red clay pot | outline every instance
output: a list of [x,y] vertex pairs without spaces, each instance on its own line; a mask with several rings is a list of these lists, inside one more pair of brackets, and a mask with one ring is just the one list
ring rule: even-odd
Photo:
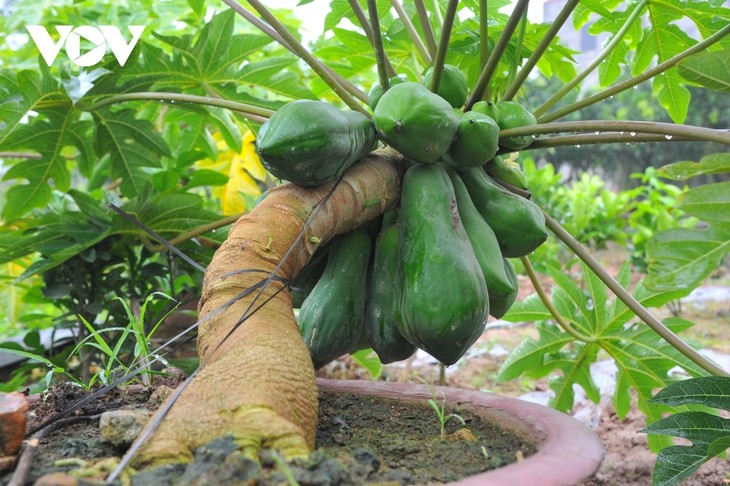
[[[501,468],[476,475],[449,484],[460,486],[516,486],[520,485],[541,486],[570,486],[590,477],[597,471],[604,458],[605,452],[603,445],[595,434],[581,423],[570,416],[549,408],[517,399],[479,391],[446,387],[433,387],[434,392],[445,395],[447,406],[466,407],[479,412],[482,416],[506,429],[510,430],[536,444],[538,452],[520,461]],[[367,381],[331,380],[318,379],[319,389],[366,395],[399,400],[424,402],[432,397],[432,392],[427,385]]]
[[0,457],[5,456],[12,456],[16,454],[20,448],[24,439],[27,412],[29,408],[27,398],[21,393],[16,392],[12,393],[0,393]]

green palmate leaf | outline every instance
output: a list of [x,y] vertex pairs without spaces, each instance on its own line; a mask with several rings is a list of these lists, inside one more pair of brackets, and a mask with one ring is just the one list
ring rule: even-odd
[[[26,150],[39,153],[40,158],[23,160],[14,164],[4,175],[3,180],[24,179],[28,183],[15,185],[8,190],[2,216],[7,220],[15,220],[34,208],[47,205],[51,194],[50,183],[64,192],[70,188],[70,174],[67,164],[67,157],[74,156],[81,172],[86,175],[94,158],[93,148],[89,142],[90,122],[80,119],[80,114],[72,109],[71,100],[56,81],[51,78],[46,69],[42,67],[40,73],[21,70],[14,79],[6,73],[0,79],[0,94],[7,93],[7,99],[0,103],[0,150]],[[39,116],[28,116],[35,111]]]
[[0,148],[4,149],[9,135],[19,127],[23,126],[22,121],[31,111],[42,112],[48,109],[67,106],[70,104],[70,100],[60,84],[51,77],[44,63],[40,61],[40,72],[28,70],[21,71],[16,74],[10,71],[0,71]]
[[[235,13],[231,9],[214,16],[204,27],[196,40],[189,36],[166,36],[155,33],[155,37],[172,48],[172,55],[167,54],[164,50],[145,43],[141,46],[141,59],[128,69],[119,70],[115,83],[106,85],[116,90],[116,83],[121,83],[127,88],[138,80],[151,85],[151,89],[189,92],[194,94],[209,95],[213,92],[227,99],[271,107],[276,106],[261,96],[252,95],[252,90],[261,89],[261,94],[275,93],[288,98],[313,98],[313,94],[302,83],[296,74],[289,69],[297,67],[296,58],[290,55],[285,57],[270,55],[256,61],[263,49],[273,42],[268,36],[247,34],[233,35]],[[92,90],[92,95],[109,94],[114,92],[103,93],[98,90]]]
[[652,403],[663,404],[671,406],[675,406],[689,404],[698,404],[730,411],[730,377],[725,377],[721,376],[717,377],[700,377],[686,380],[672,384],[658,392],[651,400]]
[[712,228],[702,230],[688,229],[673,229],[658,233],[650,240],[647,246],[648,272],[646,280],[647,287],[653,290],[662,291],[681,289],[693,289],[718,268],[726,254],[730,251],[730,228]]
[[674,229],[658,233],[650,240],[647,246],[648,271],[647,286],[653,290],[692,289],[717,268],[730,249],[730,199],[727,192],[730,187],[730,183],[718,183],[699,187],[688,191],[681,195],[678,207],[688,214],[704,220],[712,225],[709,229]]
[[600,348],[593,344],[576,344],[573,349],[546,356],[544,366],[562,370],[562,374],[550,380],[550,387],[554,394],[549,405],[559,410],[568,412],[572,409],[575,398],[573,384],[577,384],[581,386],[589,399],[597,403],[600,399],[600,392],[591,376],[590,364],[596,361],[596,355]]
[[382,365],[376,353],[372,349],[368,348],[351,354],[351,357],[356,364],[366,369],[370,374],[372,379],[376,380],[381,376],[382,370]]
[[576,7],[573,12],[573,24],[576,30],[578,30],[589,21],[592,14],[597,14],[605,18],[611,17],[615,8],[621,3],[621,0],[582,0]]
[[694,445],[692,446],[671,446],[663,449],[658,453],[652,483],[653,486],[672,486],[677,485],[694,474],[708,459],[707,454],[707,448],[702,445]]
[[154,132],[153,126],[149,121],[137,119],[134,110],[127,110],[113,111],[106,109],[95,111],[96,131],[95,137],[97,154],[101,155],[110,154],[110,174],[113,179],[121,179],[121,189],[124,194],[130,197],[137,195],[149,181],[150,175],[145,169],[160,167],[160,157],[170,154],[168,147],[162,138]]
[[[726,25],[730,18],[730,10],[706,1],[661,0],[648,2],[647,7],[649,26],[645,28],[643,36],[637,46],[636,53],[631,66],[632,74],[636,75],[648,69],[656,56],[656,62],[663,62],[697,44],[683,29],[674,22],[687,16],[698,28],[701,36],[705,38],[715,32],[719,26]],[[675,68],[655,77],[653,84],[653,89],[662,105],[675,123],[683,123],[687,113],[690,98],[688,90],[682,85],[685,81]]]
[[702,52],[691,56],[679,64],[679,73],[687,80],[701,85],[709,89],[717,90],[726,93],[730,93],[730,49],[711,52]]
[[517,377],[522,374],[537,377],[547,376],[554,368],[546,365],[546,359],[551,353],[556,353],[564,346],[574,341],[573,337],[562,331],[556,325],[543,322],[538,322],[536,326],[539,333],[539,339],[528,338],[521,342],[516,349],[512,351],[501,368],[497,377],[497,381],[507,381]]
[[[629,58],[627,53],[635,48],[642,35],[641,23],[639,20],[635,20],[629,29],[624,35],[622,39],[599,66],[599,80],[600,86],[604,87],[612,84],[622,75],[622,66],[626,64]],[[600,9],[601,17],[589,28],[589,32],[594,35],[606,32],[615,35],[621,30],[633,11],[633,6],[629,6],[625,11],[615,11],[607,14],[605,7]]]
[[[730,420],[704,412],[689,411],[675,414],[650,424],[641,431],[650,434],[660,434],[687,439],[692,442],[692,446],[671,446],[660,451],[657,457],[653,480],[653,485],[676,485],[693,474],[706,461],[730,448]],[[730,377],[713,376],[695,378],[672,384],[659,392],[650,401],[654,403],[675,406],[689,404],[698,404],[730,411]]]
[[[574,401],[573,384],[580,385],[592,401],[600,400],[599,394],[590,377],[590,364],[596,361],[598,352],[602,349],[614,359],[618,368],[617,387],[612,400],[619,415],[623,417],[629,411],[632,401],[631,389],[636,390],[640,409],[652,419],[661,419],[661,407],[648,401],[655,389],[665,386],[669,381],[669,370],[679,365],[691,374],[700,375],[703,371],[645,325],[627,325],[636,315],[621,302],[609,302],[606,290],[598,278],[584,265],[582,271],[584,286],[580,288],[575,278],[556,268],[548,267],[548,272],[557,285],[552,291],[552,303],[565,322],[591,341],[585,343],[575,340],[571,335],[549,322],[553,318],[536,294],[516,303],[503,319],[511,321],[538,320],[539,339],[528,338],[510,355],[499,372],[498,380],[508,380],[523,374],[539,377],[558,372],[550,379],[550,387],[555,393],[550,403],[562,410],[570,410]],[[650,292],[640,281],[633,291],[634,297],[645,306],[660,306],[671,300],[685,296],[689,291]],[[680,319],[668,319],[664,324],[677,333],[692,324]],[[630,283],[630,266],[625,263],[616,279],[625,287]],[[652,446],[662,445],[660,439],[652,438]]]
[[705,156],[699,162],[685,161],[675,163],[664,166],[657,170],[657,175],[659,176],[682,181],[700,175],[725,173],[730,172],[730,152],[725,152]]
[[521,322],[542,321],[551,319],[552,317],[542,301],[537,294],[533,294],[522,300],[516,301],[505,316],[502,319],[510,322]]
[[22,229],[0,228],[0,263],[12,261],[34,253],[39,253],[41,258],[28,267],[18,278],[23,279],[53,268],[86,249],[92,246],[110,235],[110,221],[100,221],[95,218],[91,220],[86,214],[80,213],[62,212],[58,214],[48,214],[22,223]]
[[730,223],[730,182],[720,182],[722,183],[708,184],[687,191],[680,195],[678,199],[678,208],[687,213],[713,225],[718,224],[722,225]]
[[[199,195],[191,194],[150,195],[148,186],[145,191],[125,204],[122,209],[156,232],[167,237],[220,219],[220,215],[202,208],[203,200]],[[144,235],[143,231],[133,224],[125,219],[115,218],[113,222],[113,233]]]

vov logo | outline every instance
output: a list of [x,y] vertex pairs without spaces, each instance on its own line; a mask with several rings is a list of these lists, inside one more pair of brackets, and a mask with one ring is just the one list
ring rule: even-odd
[[[92,66],[101,61],[105,54],[107,44],[121,66],[124,66],[132,51],[138,42],[146,26],[139,26],[131,25],[127,27],[133,36],[128,44],[116,26],[101,26],[95,27],[86,25],[75,27],[68,25],[58,25],[56,29],[60,38],[55,44],[45,26],[35,25],[27,25],[26,27],[46,63],[50,66],[54,62],[64,44],[66,53],[71,61],[77,65],[85,67]],[[81,37],[97,46],[82,55],[81,50]]]

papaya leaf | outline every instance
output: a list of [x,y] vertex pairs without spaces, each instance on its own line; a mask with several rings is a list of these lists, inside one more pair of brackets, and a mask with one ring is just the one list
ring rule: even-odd
[[[640,431],[649,434],[659,434],[683,438],[692,442],[691,446],[674,445],[661,450],[658,454],[653,477],[653,485],[676,485],[693,474],[703,463],[725,451],[730,445],[730,419],[720,417],[706,412],[689,411],[675,414],[652,423]],[[661,390],[652,398],[650,402],[675,406],[689,404],[698,404],[730,411],[730,378],[714,376],[694,378],[675,383]]]
[[256,61],[257,54],[272,43],[272,39],[265,35],[243,34],[234,35],[234,11],[228,10],[216,15],[204,26],[196,40],[189,36],[166,36],[154,33],[156,38],[172,48],[172,54],[167,54],[164,50],[145,43],[142,47],[142,60],[129,69],[120,71],[120,82],[124,83],[137,78],[155,80],[152,89],[180,91],[209,95],[212,90],[227,99],[251,103],[260,106],[272,106],[271,102],[250,94],[253,88],[261,88],[291,99],[314,97],[293,72],[289,72],[288,68],[296,67],[297,61],[294,56],[268,56]]
[[700,175],[725,173],[730,172],[730,152],[711,154],[703,157],[699,162],[687,161],[678,162],[661,167],[657,171],[658,176],[681,181]]
[[[710,224],[710,228],[700,229],[673,229],[656,233],[647,244],[648,273],[645,284],[652,290],[661,291],[676,289],[692,289],[697,286],[718,267],[730,249],[730,197],[728,193],[730,183],[724,182],[701,186],[684,192],[680,195],[677,207],[690,216],[694,216]],[[682,162],[663,168],[664,172],[684,178],[691,177],[700,173],[709,173],[724,172],[730,163],[729,154],[712,154],[702,159],[699,164],[688,162]]]
[[[644,28],[643,36],[637,45],[636,52],[631,65],[631,74],[636,75],[649,68],[655,57],[657,63],[664,62],[698,43],[674,22],[686,17],[696,25],[702,38],[706,38],[717,30],[718,25],[726,25],[730,18],[730,9],[705,1],[662,0],[647,3],[649,25]],[[675,67],[654,78],[653,90],[662,105],[675,123],[683,123],[686,117],[690,98],[689,91],[682,85],[686,82]]]
[[719,51],[703,52],[691,56],[679,64],[679,74],[687,80],[701,85],[707,88],[727,93],[730,93],[730,50],[727,49]]
[[376,353],[372,349],[368,348],[351,354],[351,357],[357,365],[366,369],[370,374],[372,379],[376,380],[380,378],[382,371],[382,365]]
[[6,72],[0,75],[0,95],[4,94],[8,97],[0,103],[0,150],[27,150],[38,153],[39,157],[22,160],[12,165],[3,176],[3,180],[26,179],[27,184],[16,184],[7,191],[5,204],[2,210],[2,217],[8,221],[18,219],[34,208],[46,206],[50,201],[51,194],[50,182],[59,190],[65,191],[70,188],[71,176],[68,166],[68,157],[74,157],[78,168],[84,175],[88,175],[91,162],[95,159],[93,147],[88,136],[92,124],[87,120],[81,120],[79,112],[73,110],[72,102],[59,83],[51,77],[42,62],[40,72],[30,71],[19,71],[15,77]]
[[[162,236],[169,237],[191,229],[221,219],[217,213],[203,209],[203,199],[197,194],[161,194],[154,196],[149,196],[146,189],[145,191],[125,204],[122,209]],[[125,219],[115,218],[112,223],[113,233],[137,234],[141,235],[146,234],[135,225]]]
[[23,223],[21,229],[12,229],[0,226],[0,263],[10,262],[34,253],[39,253],[42,257],[30,265],[17,279],[22,280],[31,276],[51,269],[102,240],[110,235],[110,221],[101,221],[95,218],[90,218],[84,213],[67,211],[58,213],[48,213]]
[[667,291],[679,289],[691,290],[696,287],[706,278],[719,267],[724,258],[730,250],[730,226],[718,224],[706,229],[672,229],[655,234],[647,245],[648,273],[646,279],[646,286],[654,291]]
[[540,377],[548,375],[554,368],[546,365],[546,359],[549,354],[558,352],[564,346],[574,341],[573,337],[562,331],[556,325],[546,322],[537,322],[536,326],[539,334],[538,340],[529,337],[522,341],[509,355],[500,370],[496,379],[501,382],[508,381],[523,374],[533,377]]
[[33,111],[41,113],[45,110],[70,105],[70,100],[65,92],[58,82],[52,78],[45,64],[40,61],[40,72],[33,70],[25,70],[15,73],[6,70],[0,71],[0,113],[0,148],[4,149],[8,136],[20,127],[24,126],[23,120]]
[[[579,285],[576,278],[559,269],[548,267],[548,272],[555,282],[552,292],[552,303],[565,322],[591,341],[581,342],[551,322],[553,318],[536,294],[516,303],[503,319],[510,321],[537,321],[538,338],[526,338],[509,356],[500,370],[497,379],[502,382],[524,374],[533,377],[550,376],[550,387],[555,393],[550,404],[566,411],[572,409],[574,397],[573,385],[578,384],[584,389],[588,398],[595,401],[600,400],[600,394],[590,376],[590,365],[596,361],[599,350],[607,353],[615,362],[618,369],[616,389],[612,399],[618,413],[622,417],[628,413],[632,403],[632,389],[637,391],[638,407],[649,417],[659,420],[663,408],[648,401],[654,390],[670,383],[669,371],[678,365],[693,375],[700,375],[704,372],[647,326],[629,323],[635,318],[634,313],[618,300],[612,303],[603,284],[584,264],[582,268],[583,286]],[[660,306],[671,300],[685,296],[689,291],[679,290],[656,293],[649,291],[640,281],[633,290],[634,297],[645,306]],[[670,318],[664,323],[676,333],[692,326],[687,320]],[[629,264],[624,264],[616,278],[625,288],[630,280]],[[652,447],[665,446],[667,441],[651,437]]]
[[691,189],[681,194],[678,199],[678,208],[687,213],[713,225],[727,225],[730,221],[730,182],[719,182],[721,183],[708,184]]
[[105,154],[110,154],[110,174],[113,179],[121,179],[121,189],[123,194],[131,197],[137,195],[141,189],[149,180],[149,174],[145,169],[161,167],[160,157],[164,155],[170,155],[169,149],[162,137],[155,133],[151,122],[135,118],[136,112],[128,109],[115,111],[105,109],[94,111],[96,126],[95,140],[97,153],[101,156]]
[[674,383],[656,393],[651,400],[654,403],[675,406],[689,404],[699,404],[714,408],[730,411],[730,377],[699,377]]

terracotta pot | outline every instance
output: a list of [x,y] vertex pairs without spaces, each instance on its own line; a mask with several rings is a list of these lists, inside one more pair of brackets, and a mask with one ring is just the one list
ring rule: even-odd
[[[525,438],[536,445],[538,451],[523,460],[498,469],[472,476],[450,484],[459,486],[514,485],[546,486],[573,485],[592,476],[596,472],[604,458],[605,452],[603,445],[595,434],[581,423],[568,415],[546,407],[517,399],[479,391],[446,387],[433,387],[438,394],[443,393],[447,401],[447,406],[467,406],[488,420]],[[425,385],[368,381],[330,380],[317,379],[321,390],[343,392],[400,400],[425,402],[432,397],[432,391]]]
[[24,394],[16,392],[12,393],[0,393],[0,457],[5,456],[12,456],[16,454],[20,448],[24,439],[27,413],[29,407],[28,402]]

